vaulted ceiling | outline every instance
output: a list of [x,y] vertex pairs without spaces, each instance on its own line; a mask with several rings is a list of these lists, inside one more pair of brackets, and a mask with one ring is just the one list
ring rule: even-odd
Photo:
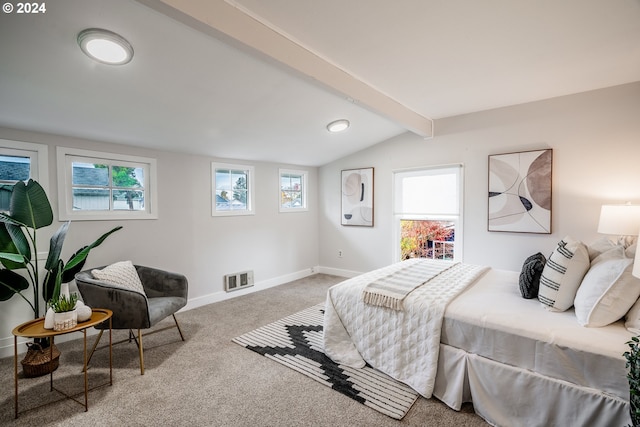
[[[435,119],[602,88],[640,80],[640,0],[547,0],[525,1],[501,0],[321,0],[60,0],[47,2],[45,14],[0,13],[0,126],[208,156],[318,166],[408,131],[430,140]],[[122,67],[95,63],[81,52],[75,39],[80,31],[93,26],[117,32],[130,42],[135,52],[133,60]],[[352,125],[345,133],[329,134],[325,127],[331,120],[347,118]]]

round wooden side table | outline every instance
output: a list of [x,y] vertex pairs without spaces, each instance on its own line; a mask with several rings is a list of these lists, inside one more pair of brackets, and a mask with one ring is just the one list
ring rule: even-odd
[[[33,338],[50,338],[52,344],[56,336],[75,332],[82,332],[84,337],[83,344],[84,399],[84,403],[77,400],[73,397],[60,390],[56,389],[53,384],[53,371],[50,372],[50,391],[55,390],[70,399],[84,406],[86,412],[88,409],[88,389],[87,358],[87,329],[108,320],[109,322],[109,382],[92,388],[92,389],[106,385],[112,385],[112,311],[108,309],[93,308],[91,318],[86,321],[78,323],[75,327],[66,330],[58,331],[44,328],[44,318],[40,318],[26,322],[14,328],[12,332],[14,336],[14,362],[15,408],[15,418],[18,418],[18,345],[17,341],[18,337]],[[53,344],[49,348],[52,359],[53,348]]]

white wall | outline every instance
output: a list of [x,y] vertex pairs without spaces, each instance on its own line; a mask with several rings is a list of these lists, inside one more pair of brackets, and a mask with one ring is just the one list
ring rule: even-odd
[[[72,223],[64,245],[63,259],[116,225],[125,227],[111,236],[90,254],[86,268],[94,267],[128,259],[138,264],[152,266],[185,274],[189,281],[189,308],[290,281],[311,274],[311,269],[317,266],[318,258],[317,189],[317,168],[265,163],[247,162],[255,166],[256,214],[251,216],[233,217],[211,217],[211,161],[227,160],[158,151],[58,136],[0,128],[0,138],[45,144],[49,145],[49,196],[54,209],[55,223],[40,233],[39,250],[47,252],[49,236],[61,225],[57,220],[56,145],[157,158],[158,178],[159,219],[155,220],[115,221],[76,221]],[[296,213],[278,213],[278,172],[279,167],[309,170],[309,211]],[[33,318],[30,306],[15,295],[10,301],[0,302],[0,357],[13,354],[13,339],[10,331],[17,325]],[[224,292],[223,275],[253,269],[256,286],[228,294]],[[233,159],[233,163],[248,163]],[[33,294],[30,288],[25,295]]]
[[[320,265],[333,272],[362,272],[381,267],[393,262],[392,219],[392,170],[453,163],[464,163],[464,261],[518,271],[526,257],[539,251],[546,255],[552,251],[558,240],[567,235],[588,243],[599,237],[596,231],[600,208],[605,203],[640,202],[640,82],[602,90],[439,120],[435,124],[435,139],[425,140],[408,133],[322,167],[320,171]],[[553,187],[552,234],[547,235],[495,232],[487,232],[488,155],[545,148],[553,148]],[[374,228],[340,226],[340,170],[345,169],[375,167]],[[343,258],[338,258],[337,250],[343,250]]]

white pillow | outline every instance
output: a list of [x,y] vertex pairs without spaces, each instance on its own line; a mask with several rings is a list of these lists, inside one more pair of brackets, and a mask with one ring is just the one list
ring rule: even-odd
[[592,261],[598,256],[603,253],[615,248],[617,246],[618,246],[616,242],[612,241],[609,237],[601,237],[596,240],[587,246],[589,254],[590,260]]
[[626,257],[624,248],[619,246],[603,253],[594,259],[577,292],[574,303],[576,316],[580,325],[588,327],[601,327],[617,321],[625,315],[640,295],[640,280],[631,275],[633,259]]
[[548,258],[541,275],[538,298],[544,307],[551,311],[565,311],[573,305],[574,299],[579,286],[590,265],[588,250],[584,244],[568,236],[559,242],[556,248]]
[[131,261],[121,261],[108,266],[101,270],[95,269],[91,271],[94,278],[114,285],[141,293],[145,296],[145,291],[135,268]]

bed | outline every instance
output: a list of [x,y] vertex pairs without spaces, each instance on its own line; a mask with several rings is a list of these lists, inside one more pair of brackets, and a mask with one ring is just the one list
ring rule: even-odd
[[325,305],[324,338],[325,352],[335,361],[354,367],[361,367],[366,363],[409,385],[426,398],[436,397],[455,410],[459,410],[464,402],[472,402],[476,412],[490,424],[497,426],[624,426],[630,424],[628,395],[629,391],[623,354],[628,348],[626,342],[635,334],[625,328],[624,318],[602,327],[584,327],[577,322],[574,308],[556,312],[545,310],[537,299],[523,299],[518,286],[519,272],[465,265],[465,272],[445,270],[437,277],[444,285],[455,277],[456,287],[447,298],[438,300],[442,315],[435,314],[425,307],[424,298],[430,291],[420,286],[406,296],[402,310],[376,306],[363,301],[362,294],[368,284],[397,273],[411,264],[438,261],[407,260],[349,279],[329,289]]

